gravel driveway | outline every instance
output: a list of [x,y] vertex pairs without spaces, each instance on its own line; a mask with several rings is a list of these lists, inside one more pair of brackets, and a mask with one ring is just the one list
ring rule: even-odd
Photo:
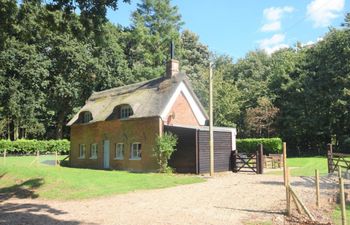
[[[245,221],[284,221],[283,212],[285,208],[285,190],[282,184],[283,180],[282,176],[226,173],[212,178],[208,178],[206,182],[163,189],[139,191],[131,193],[80,201],[51,201],[32,199],[10,199],[0,204],[0,224],[127,224],[233,224],[241,224]],[[306,185],[299,185],[298,191],[312,194],[311,188]],[[298,177],[295,183],[302,182]]]

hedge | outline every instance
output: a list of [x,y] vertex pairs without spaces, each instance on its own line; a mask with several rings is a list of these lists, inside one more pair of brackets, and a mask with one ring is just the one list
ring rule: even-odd
[[281,154],[282,152],[282,140],[279,138],[249,138],[247,139],[237,139],[236,141],[236,145],[238,152],[249,153],[256,152],[258,148],[258,145],[262,143],[264,148],[264,155],[271,154],[269,153],[276,154]]
[[37,150],[42,154],[58,152],[60,154],[68,154],[69,152],[70,147],[70,143],[69,141],[64,139],[62,140],[33,140],[19,139],[15,141],[5,140],[0,140],[0,153],[3,153],[6,148],[7,153],[10,154],[34,154]]

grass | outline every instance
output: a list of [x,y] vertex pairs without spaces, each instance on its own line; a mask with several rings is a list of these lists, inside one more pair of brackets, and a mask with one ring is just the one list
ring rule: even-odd
[[[0,158],[0,196],[27,198],[27,197],[36,198],[38,197],[46,199],[66,200],[83,199],[125,193],[133,191],[168,187],[185,184],[195,183],[205,181],[201,178],[188,175],[156,174],[158,173],[134,173],[123,171],[112,171],[72,168],[47,165],[40,163],[37,167],[35,163],[30,166],[30,163],[36,158],[33,156],[24,156],[20,157],[7,157],[5,165]],[[50,160],[41,156],[40,162]]]
[[[319,170],[320,175],[324,175],[327,174],[328,170],[327,165],[327,158],[323,157],[305,157],[301,158],[287,158],[287,166],[290,168],[291,176],[314,176],[315,174],[315,169]],[[272,171],[267,174],[282,175],[282,171]]]
[[[342,224],[341,221],[341,210],[339,206],[336,206],[335,210],[333,212],[332,218],[334,223],[338,225]],[[348,222],[350,218],[350,205],[346,205],[346,216]]]

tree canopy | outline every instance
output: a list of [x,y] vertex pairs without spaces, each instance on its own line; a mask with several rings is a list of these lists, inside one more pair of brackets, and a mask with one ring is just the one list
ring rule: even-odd
[[295,153],[318,153],[325,148],[326,143],[331,142],[350,152],[350,40],[349,29],[350,13],[347,14],[339,29],[331,28],[322,40],[312,45],[304,46],[298,43],[292,48],[285,49],[269,54],[261,50],[249,51],[244,58],[236,59],[211,52],[207,46],[200,42],[199,36],[192,31],[183,29],[183,23],[179,9],[171,4],[170,0],[142,0],[131,15],[132,21],[131,25],[127,27],[111,24],[106,17],[107,8],[116,10],[123,1],[128,4],[129,0],[86,1],[80,0],[55,0],[45,3],[39,0],[26,0],[19,3],[14,0],[0,0],[0,137],[13,139],[22,138],[31,138],[44,139],[70,137],[66,124],[83,104],[93,91],[98,91],[129,84],[162,76],[165,71],[165,65],[169,57],[169,45],[172,40],[177,48],[175,56],[180,62],[181,70],[187,73],[198,96],[204,106],[208,108],[208,74],[209,62],[213,62],[214,74],[214,123],[218,126],[237,126],[239,137],[268,137],[279,136],[287,143]]

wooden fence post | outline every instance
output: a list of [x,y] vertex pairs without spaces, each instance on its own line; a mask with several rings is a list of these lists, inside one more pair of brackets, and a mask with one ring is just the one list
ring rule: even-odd
[[319,172],[316,168],[315,172],[315,176],[316,190],[316,206],[319,207],[320,205],[320,193],[319,178]]
[[287,165],[286,160],[286,153],[287,155],[286,150],[286,142],[283,142],[283,166],[284,182],[285,187],[287,185],[286,178],[287,180],[286,175],[286,169]]
[[340,195],[340,203],[341,213],[342,221],[342,225],[346,225],[347,224],[346,215],[346,207],[345,202],[344,187],[343,178],[339,177]]
[[233,172],[237,172],[237,157],[236,153],[237,155],[237,150],[236,150],[232,152],[232,168],[233,166],[232,170]]
[[333,173],[335,168],[334,169],[333,160],[333,151],[332,144],[328,144],[327,158],[328,164],[328,173]]
[[259,168],[260,166],[259,170],[259,174],[263,174],[264,166],[264,160],[263,149],[263,145],[261,142],[259,150]]
[[285,185],[286,191],[286,200],[287,204],[286,211],[287,216],[290,216],[291,214],[291,203],[290,186],[290,179],[289,175],[290,171],[288,167],[286,169],[286,187]]
[[256,165],[255,163],[256,169],[256,173],[259,174],[260,174],[260,153],[258,149],[256,152],[256,159],[255,157]]

